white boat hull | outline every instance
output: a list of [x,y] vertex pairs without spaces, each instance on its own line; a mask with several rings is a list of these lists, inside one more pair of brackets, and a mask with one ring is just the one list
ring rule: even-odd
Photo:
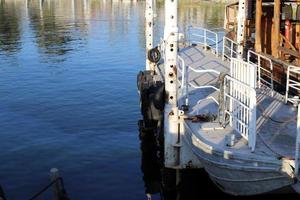
[[[194,134],[190,129],[186,128],[186,134],[184,139],[189,143],[193,152],[198,158],[213,182],[224,192],[233,195],[239,195],[244,196],[262,194],[267,193],[287,187],[296,183],[292,173],[292,168],[285,170],[282,169],[282,163],[274,163],[261,160],[251,160],[236,158],[232,158],[228,157],[224,154],[219,154],[210,149],[198,138]],[[291,173],[287,173],[289,170]]]

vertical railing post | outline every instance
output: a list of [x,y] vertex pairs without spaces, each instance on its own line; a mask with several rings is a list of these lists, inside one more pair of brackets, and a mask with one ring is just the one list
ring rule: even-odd
[[249,112],[249,130],[249,134],[248,136],[250,141],[249,142],[249,148],[250,146],[252,153],[255,149],[256,139],[256,93],[254,89],[251,89],[250,92]]
[[188,37],[188,45],[191,46],[192,45],[191,38],[191,30],[192,26],[190,25],[189,24],[188,28],[187,32],[188,30],[188,35],[187,33]]
[[298,104],[297,109],[298,109],[297,112],[297,129],[296,144],[295,160],[295,176],[298,177],[299,169],[299,152],[300,136],[300,104]]
[[223,38],[223,44],[222,57],[223,62],[225,59],[225,35]]
[[285,99],[285,103],[289,102],[288,101],[289,86],[289,79],[290,71],[290,67],[289,65],[287,69],[286,84],[286,90]]
[[205,50],[207,50],[207,34],[206,29],[203,29],[204,33],[204,42]]
[[258,88],[261,88],[261,57],[259,56],[257,56],[258,68],[258,80],[259,78],[258,84]]
[[230,41],[230,61],[233,57],[233,43],[234,42]]
[[271,88],[272,90],[271,95],[274,96],[274,87],[273,82],[274,84],[273,79],[273,64],[271,60],[270,61],[270,65],[271,79]]
[[218,46],[218,34],[216,32],[216,38],[215,36],[216,42],[216,55],[219,56],[218,53],[219,55],[218,51],[219,53]]
[[164,75],[165,77],[165,91],[166,95],[164,115],[164,135],[165,167],[170,168],[174,168],[180,166],[180,144],[177,143],[178,135],[178,101],[177,97],[178,89],[177,84],[178,80],[177,77],[177,73],[178,39],[178,0],[165,0],[165,27],[164,31],[165,51],[165,63],[164,67],[165,71]]
[[189,96],[189,77],[188,66],[186,66],[185,69],[186,70],[185,75],[186,73],[185,82],[185,104],[187,108],[189,105],[189,98],[188,100]]

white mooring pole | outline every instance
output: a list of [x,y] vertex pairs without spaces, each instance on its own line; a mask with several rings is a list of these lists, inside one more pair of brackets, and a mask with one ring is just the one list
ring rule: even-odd
[[146,45],[146,70],[149,70],[154,71],[155,69],[155,63],[150,62],[150,61],[148,58],[148,51],[152,49],[154,40],[153,39],[154,29],[153,31],[154,23],[154,10],[153,12],[154,6],[154,0],[146,0],[145,19],[145,27]]
[[178,27],[177,17],[178,11],[178,0],[165,0],[165,27],[164,31],[165,51],[165,87],[166,97],[164,119],[164,128],[165,150],[165,167],[173,168],[179,165],[179,154],[180,150],[178,138],[178,122],[177,87],[177,65]]
[[246,1],[248,0],[239,0],[238,17],[238,23],[237,34],[238,52],[238,58],[242,58],[244,41],[245,37],[245,31],[246,13]]

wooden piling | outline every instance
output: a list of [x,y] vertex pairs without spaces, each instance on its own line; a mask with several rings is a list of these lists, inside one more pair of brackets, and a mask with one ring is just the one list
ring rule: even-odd
[[53,185],[53,199],[56,200],[60,200],[60,196],[61,188],[60,182],[56,180],[60,177],[59,174],[59,170],[56,168],[52,168],[50,171],[50,180],[53,181],[51,182],[56,181]]
[[280,16],[281,0],[274,0],[274,33],[273,33],[274,35],[272,43],[272,54],[275,58],[279,58],[279,53],[278,49],[280,40]]
[[261,25],[262,9],[262,0],[256,0],[256,12],[255,35],[255,48],[256,52],[260,52],[262,51],[261,40],[262,42],[261,36],[262,32],[261,34]]

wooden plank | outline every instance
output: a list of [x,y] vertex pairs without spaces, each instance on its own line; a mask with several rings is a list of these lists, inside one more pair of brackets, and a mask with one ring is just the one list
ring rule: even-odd
[[279,52],[277,47],[279,46],[280,36],[280,16],[281,0],[274,0],[275,5],[274,6],[274,37],[272,42],[273,50],[272,54],[275,58],[279,58]]
[[262,0],[256,0],[256,15],[255,32],[255,48],[256,52],[261,52],[262,48],[261,43],[261,25],[262,9]]
[[297,51],[289,49],[284,47],[278,46],[277,50],[293,56],[297,58],[300,58],[300,53],[297,52]]

